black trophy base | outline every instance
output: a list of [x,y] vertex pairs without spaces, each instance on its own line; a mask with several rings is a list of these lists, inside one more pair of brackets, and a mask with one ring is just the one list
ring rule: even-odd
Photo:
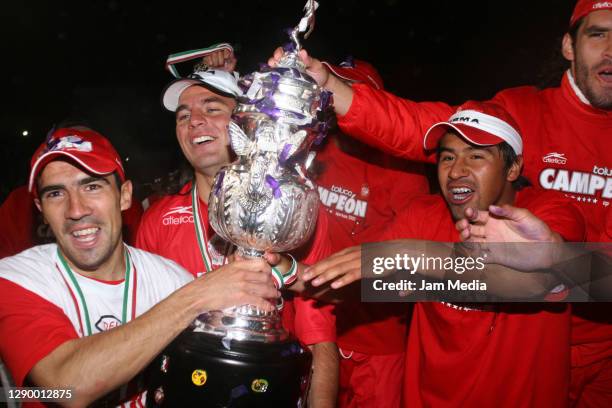
[[304,348],[294,339],[276,343],[264,343],[248,341],[230,341],[229,349],[224,346],[221,337],[205,333],[184,331],[153,361],[147,370],[147,407],[166,407],[205,406],[209,408],[230,407],[234,408],[249,407],[298,407],[305,406],[306,393],[309,385],[312,356],[309,350]]

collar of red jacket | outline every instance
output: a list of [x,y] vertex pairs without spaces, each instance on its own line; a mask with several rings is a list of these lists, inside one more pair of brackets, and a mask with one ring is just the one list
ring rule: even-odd
[[612,111],[607,111],[593,107],[586,99],[576,84],[572,84],[573,81],[570,70],[567,70],[563,77],[561,85],[562,92],[565,98],[571,105],[576,106],[580,114],[588,115],[590,120],[597,120],[612,121]]

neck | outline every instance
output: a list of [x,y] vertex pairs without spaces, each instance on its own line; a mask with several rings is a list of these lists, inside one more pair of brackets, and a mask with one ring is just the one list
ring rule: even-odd
[[60,248],[61,251],[64,258],[72,270],[74,272],[84,276],[106,281],[118,281],[125,278],[126,265],[125,261],[123,240],[119,240],[119,241],[109,258],[102,262],[102,264],[93,270],[85,269],[80,268],[71,261]]
[[516,195],[516,191],[509,182],[504,189],[502,193],[499,198],[495,204],[496,205],[498,206],[506,204],[510,205],[514,205],[514,203]]
[[214,180],[216,172],[212,174],[214,175],[199,173],[201,172],[195,171],[195,182],[197,187],[198,195],[201,200],[207,204]]

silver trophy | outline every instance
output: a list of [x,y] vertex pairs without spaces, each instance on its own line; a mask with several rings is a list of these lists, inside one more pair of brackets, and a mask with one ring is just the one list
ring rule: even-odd
[[[301,246],[310,238],[316,225],[319,200],[317,189],[306,175],[306,169],[313,156],[309,151],[313,142],[318,142],[325,136],[330,115],[330,93],[322,89],[306,72],[297,54],[301,47],[297,34],[308,30],[307,35],[312,31],[316,2],[310,0],[306,5],[306,15],[290,33],[291,42],[277,68],[265,68],[244,77],[239,83],[246,93],[234,111],[229,127],[231,145],[238,158],[234,163],[220,170],[215,179],[209,200],[209,221],[217,234],[237,246],[237,252],[246,257],[260,257],[265,251],[286,252]],[[229,339],[271,342],[284,340],[288,334],[282,329],[278,312],[265,313],[250,305],[244,305],[221,311],[213,311],[198,318],[198,330],[221,335]]]
[[[288,47],[279,67],[263,69],[247,76],[240,82],[247,95],[240,100],[229,126],[232,147],[239,158],[217,174],[209,199],[209,221],[218,235],[237,246],[240,254],[250,257],[260,257],[265,251],[286,252],[303,245],[312,234],[317,220],[318,192],[305,174],[308,162],[313,156],[309,151],[311,144],[324,137],[327,129],[327,117],[331,117],[330,94],[322,89],[306,74],[297,57],[300,46],[298,34],[312,29],[316,4],[311,0],[306,4],[306,15],[290,34],[293,44]],[[283,329],[278,309],[268,314],[251,305],[240,305],[224,310],[210,311],[199,316],[191,327],[176,338],[151,365],[149,373],[147,406],[157,408],[192,405],[250,407],[254,406],[303,407],[309,385],[312,354]]]

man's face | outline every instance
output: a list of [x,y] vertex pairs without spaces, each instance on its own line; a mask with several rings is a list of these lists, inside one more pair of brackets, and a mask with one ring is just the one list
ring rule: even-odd
[[194,85],[183,91],[179,99],[179,105],[176,112],[176,132],[178,141],[185,156],[195,170],[209,176],[214,175],[218,169],[230,162],[229,138],[227,130],[231,114],[236,104],[234,99],[218,95],[203,87]]
[[121,251],[121,211],[130,207],[132,190],[130,181],[125,182],[119,190],[113,175],[103,177],[86,173],[68,162],[57,160],[47,164],[40,175],[37,189],[39,196],[36,203],[54,234],[61,250],[71,265],[83,271],[96,271],[108,261],[114,251]]
[[612,10],[602,10],[586,15],[576,35],[576,43],[572,44],[571,39],[567,33],[563,42],[563,55],[572,62],[572,69],[577,85],[592,105],[600,109],[612,110]]
[[499,205],[507,203],[511,189],[512,176],[504,169],[504,160],[497,146],[482,147],[469,144],[456,134],[449,132],[440,140],[440,152],[437,170],[441,191],[452,213],[454,220],[464,218],[464,210],[467,206],[486,211],[491,204]]

